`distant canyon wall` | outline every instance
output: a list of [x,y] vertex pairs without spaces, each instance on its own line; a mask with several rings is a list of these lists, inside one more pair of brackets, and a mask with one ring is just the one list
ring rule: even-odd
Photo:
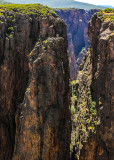
[[81,61],[90,45],[90,42],[87,33],[88,27],[88,23],[90,20],[93,14],[99,10],[92,10],[86,11],[83,9],[58,9],[54,11],[64,20],[67,25],[67,29],[68,45],[69,54],[70,72],[70,77],[71,81],[76,79]]

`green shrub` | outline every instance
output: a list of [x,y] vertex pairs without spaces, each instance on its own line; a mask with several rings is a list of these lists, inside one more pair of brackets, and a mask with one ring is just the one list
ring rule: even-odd
[[108,8],[107,7],[104,11],[104,12],[109,13],[114,13],[114,9]]
[[9,27],[7,30],[6,35],[6,37],[13,37],[12,32],[14,32],[14,28],[13,27]]
[[73,104],[71,107],[71,114],[75,114],[75,108]]

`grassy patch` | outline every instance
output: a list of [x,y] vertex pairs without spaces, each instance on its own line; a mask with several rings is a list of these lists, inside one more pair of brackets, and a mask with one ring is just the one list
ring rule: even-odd
[[114,9],[108,8],[104,10],[100,10],[97,14],[98,17],[101,16],[102,21],[109,21],[114,22]]
[[0,5],[0,9],[10,11],[12,11],[16,13],[20,13],[30,15],[31,14],[35,14],[44,15],[57,14],[49,8],[49,7],[41,5],[42,4],[8,4],[6,5]]

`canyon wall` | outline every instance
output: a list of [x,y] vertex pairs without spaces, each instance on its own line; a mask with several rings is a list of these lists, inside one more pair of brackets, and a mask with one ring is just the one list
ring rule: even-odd
[[58,160],[69,159],[70,128],[69,96],[69,72],[68,57],[67,46],[68,48],[67,39],[66,26],[62,20],[52,11],[47,7],[37,4],[33,5],[16,5],[0,6],[0,160],[50,160]]
[[90,42],[87,33],[88,27],[88,23],[92,16],[95,12],[98,12],[98,10],[92,10],[86,11],[83,9],[56,9],[55,11],[65,22],[67,26],[67,30],[68,44],[69,55],[70,71],[70,75],[71,81],[74,80],[76,80],[80,64],[82,59],[86,53],[86,52],[90,45]]
[[87,53],[81,64],[79,74],[77,80],[71,84],[72,92],[71,102],[72,102],[71,108],[72,116],[72,122],[71,145],[71,155],[72,159],[87,160],[114,160],[114,143],[113,139],[114,131],[114,23],[113,18],[114,14],[114,10],[108,10],[102,11],[94,15],[92,19],[89,24],[88,33],[91,43],[90,49]]
[[[114,108],[114,26],[113,20],[114,14],[113,10],[105,10],[95,14],[89,24],[88,34],[91,42],[90,48],[81,63],[77,79],[71,83],[71,118],[72,126],[70,126],[70,114],[69,107],[70,100],[69,79],[70,79],[68,54],[67,50],[68,48],[67,35],[69,42],[69,48],[72,54],[70,61],[77,65],[75,58],[75,50],[71,33],[66,34],[66,25],[56,14],[47,7],[38,4],[30,5],[16,5],[0,6],[0,160],[70,160],[114,160],[114,144],[113,140],[114,130]],[[88,49],[88,39],[87,36],[84,41]],[[79,16],[80,23],[82,23],[81,18]],[[77,44],[80,39],[77,39]],[[81,25],[78,30],[80,31]]]

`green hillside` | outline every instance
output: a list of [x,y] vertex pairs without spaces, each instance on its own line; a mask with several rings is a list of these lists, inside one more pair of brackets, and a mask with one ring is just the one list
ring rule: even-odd
[[0,4],[9,4],[9,2],[2,0],[0,0]]
[[20,4],[27,3],[40,3],[44,5],[46,5],[52,8],[79,8],[87,10],[92,9],[104,9],[104,7],[100,6],[98,6],[86,3],[82,3],[74,0],[26,0],[28,1],[24,0],[19,0],[21,1],[15,0],[7,0],[13,3],[22,3]]
[[0,5],[0,10],[3,12],[0,12],[3,17],[4,15],[4,10],[6,10],[20,13],[29,15],[32,14],[47,15],[52,15],[57,14],[53,11],[52,10],[52,9],[46,6],[44,6],[40,4],[8,4],[6,5]]

